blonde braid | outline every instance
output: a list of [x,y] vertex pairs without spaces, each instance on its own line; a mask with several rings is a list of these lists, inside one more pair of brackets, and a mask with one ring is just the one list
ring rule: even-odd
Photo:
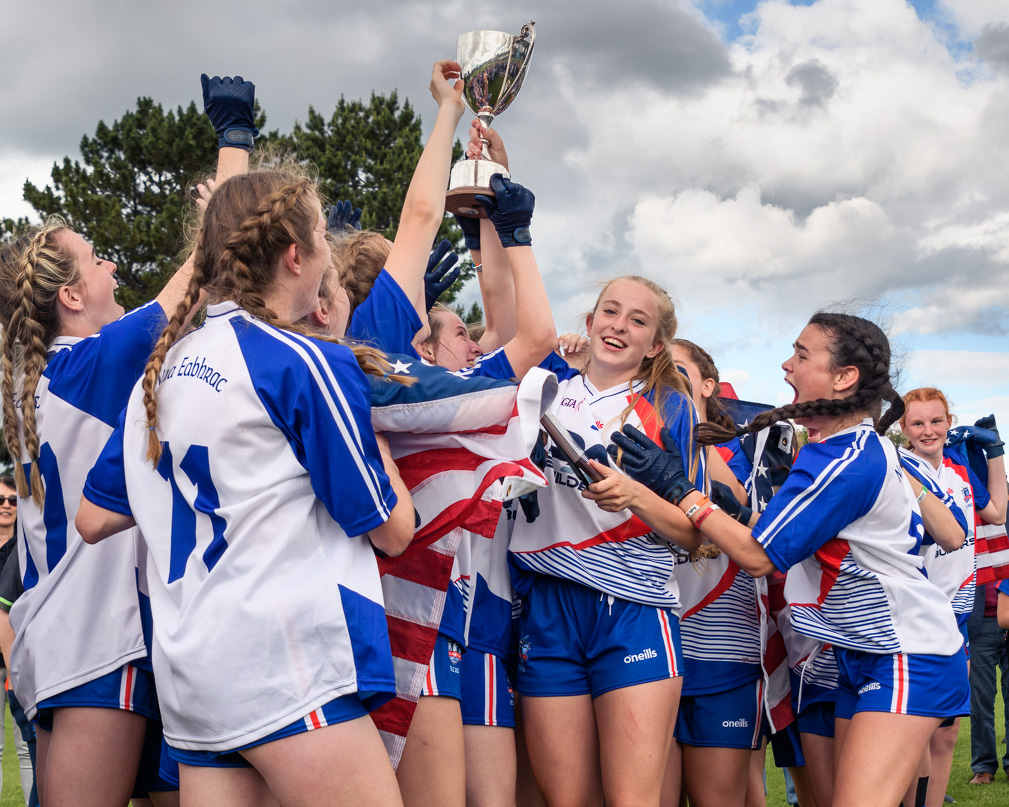
[[[65,254],[56,243],[58,233],[69,228],[63,220],[53,217],[40,227],[30,230],[0,251],[0,319],[5,324],[2,348],[4,367],[2,382],[4,425],[3,431],[15,468],[15,482],[20,496],[30,495],[39,508],[43,505],[45,492],[39,464],[40,447],[34,401],[38,382],[46,366],[47,345],[59,332],[61,326],[57,302],[59,289],[79,281],[79,273],[72,255]],[[15,398],[18,393],[15,377],[20,377],[22,430],[19,436]],[[22,461],[21,434],[31,469],[29,485]]]
[[169,350],[178,338],[190,312],[197,300],[203,283],[203,273],[200,261],[194,261],[194,269],[184,295],[155,345],[149,358],[142,378],[143,400],[148,430],[148,446],[147,457],[156,469],[160,460],[162,448],[157,429],[158,425],[156,392],[158,377]]

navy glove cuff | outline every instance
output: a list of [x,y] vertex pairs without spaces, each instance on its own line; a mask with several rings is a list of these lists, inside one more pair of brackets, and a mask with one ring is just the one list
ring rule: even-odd
[[255,136],[258,132],[258,128],[254,132],[246,129],[236,128],[229,128],[220,135],[218,144],[219,148],[230,147],[237,147],[251,152],[254,146]]

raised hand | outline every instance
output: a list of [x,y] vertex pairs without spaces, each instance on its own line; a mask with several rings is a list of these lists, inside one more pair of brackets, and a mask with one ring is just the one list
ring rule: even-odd
[[251,151],[259,131],[254,122],[255,85],[251,82],[244,81],[241,76],[209,78],[206,74],[201,74],[201,82],[203,91],[204,109],[218,135],[218,148],[233,147]]
[[982,447],[988,459],[1005,455],[1004,444],[999,434],[994,414],[980,418],[976,421],[970,433],[976,443]]
[[347,229],[360,231],[362,227],[360,221],[362,214],[362,208],[354,208],[350,201],[339,200],[330,207],[327,222],[327,229],[333,235],[345,234]]
[[453,251],[451,242],[447,240],[442,240],[430,255],[427,268],[424,277],[426,307],[429,312],[439,298],[460,276],[463,267],[458,266],[459,256]]
[[504,178],[501,174],[493,174],[490,181],[495,196],[476,195],[475,199],[484,209],[495,227],[503,247],[531,246],[531,237],[529,227],[535,205],[535,195],[523,186]]
[[479,119],[475,119],[468,132],[470,140],[467,146],[466,155],[467,159],[482,158],[485,146],[487,151],[487,158],[501,165],[505,168],[509,169],[508,158],[501,136],[494,129],[485,127]]
[[439,108],[447,104],[452,104],[456,106],[461,117],[463,109],[462,93],[464,84],[461,80],[461,67],[459,63],[453,60],[440,60],[434,63],[429,89]]

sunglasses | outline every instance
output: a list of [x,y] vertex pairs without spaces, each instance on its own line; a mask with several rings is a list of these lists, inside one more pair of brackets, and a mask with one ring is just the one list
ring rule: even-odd
[[0,505],[4,501],[11,506],[17,506],[18,500],[18,496],[14,495],[9,496],[0,496]]

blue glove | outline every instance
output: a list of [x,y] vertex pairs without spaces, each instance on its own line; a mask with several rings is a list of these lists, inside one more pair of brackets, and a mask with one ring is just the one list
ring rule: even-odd
[[996,424],[995,416],[993,414],[977,420],[974,425],[973,435],[976,443],[981,445],[988,460],[1005,455],[1004,443],[1001,439]]
[[633,479],[643,484],[661,497],[677,505],[687,494],[696,489],[687,476],[679,450],[667,429],[663,427],[660,433],[664,449],[660,447],[639,430],[628,424],[624,426],[622,432],[615,432],[611,438],[614,444],[607,448],[610,455],[616,459],[618,448],[623,450],[622,462],[624,472]]
[[529,229],[535,204],[534,194],[524,187],[505,178],[500,174],[493,174],[490,181],[495,196],[476,195],[475,199],[483,208],[494,225],[503,247],[531,246],[531,235]]
[[711,480],[710,500],[725,512],[739,522],[745,525],[749,523],[753,512],[751,508],[740,503],[729,486],[716,480]]
[[260,134],[254,122],[254,111],[255,85],[251,82],[246,82],[240,76],[223,78],[217,77],[210,78],[205,74],[201,74],[201,80],[203,91],[204,109],[218,135],[218,147],[236,147],[251,151],[254,144],[254,138]]
[[480,219],[456,215],[455,218],[457,224],[463,233],[465,246],[471,251],[480,249]]
[[457,265],[460,257],[453,251],[451,242],[446,239],[441,241],[430,255],[424,278],[426,308],[429,312],[439,298],[460,276],[463,267]]
[[362,209],[353,207],[351,201],[338,201],[330,207],[327,222],[327,230],[334,235],[343,235],[347,229],[362,231],[360,220],[362,215]]

